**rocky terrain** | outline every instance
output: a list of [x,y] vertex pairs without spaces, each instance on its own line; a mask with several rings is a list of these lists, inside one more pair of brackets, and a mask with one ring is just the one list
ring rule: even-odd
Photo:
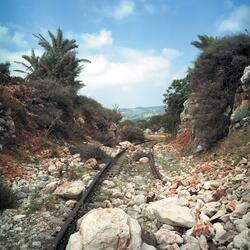
[[[250,68],[250,38],[248,33],[222,37],[199,35],[199,40],[191,43],[201,51],[185,78],[173,80],[163,97],[167,108],[164,119],[160,116],[136,122],[139,117],[147,118],[164,112],[163,106],[120,110],[133,121],[122,121],[122,115],[116,108],[109,110],[91,98],[79,94],[79,90],[82,86],[79,78],[83,65],[79,62],[90,63],[89,59],[77,59],[76,40],[63,39],[63,32],[58,27],[56,35],[48,31],[51,42],[46,40],[41,34],[35,35],[44,53],[38,57],[33,49],[30,56],[24,55],[27,65],[19,61],[27,70],[26,79],[10,76],[10,63],[1,63],[0,72],[0,250],[24,250],[47,249],[83,193],[111,159],[121,152],[121,156],[103,179],[100,185],[79,210],[76,231],[70,236],[66,250],[179,250],[207,250],[212,249],[227,250],[241,250],[250,249]],[[157,179],[151,172],[151,160],[155,162],[162,178]],[[146,138],[154,141],[139,144]]]
[[[78,223],[79,231],[71,236],[67,249],[125,249],[249,249],[250,216],[249,173],[250,159],[242,157],[241,159],[227,158],[223,156],[213,156],[207,161],[199,157],[187,156],[181,156],[176,145],[172,144],[159,143],[154,146],[155,159],[163,177],[163,181],[151,178],[145,174],[148,169],[148,158],[142,155],[135,160],[134,156],[139,152],[147,153],[147,149],[140,146],[131,146],[128,154],[120,163],[121,174],[114,177],[112,181],[104,181],[102,188],[103,198],[95,205],[95,209],[86,214]],[[44,158],[38,163],[23,164],[26,175],[14,178],[12,188],[19,191],[19,205],[17,209],[7,209],[2,212],[0,226],[0,249],[45,249],[46,244],[52,239],[53,234],[57,232],[70,211],[74,206],[79,195],[89,184],[93,177],[104,165],[93,159],[82,161],[79,154],[72,155],[66,146],[58,148],[58,157],[50,158]],[[120,147],[114,148],[102,147],[106,152],[113,156],[118,152]],[[130,144],[122,143],[123,147]],[[122,168],[126,167],[123,174]]]

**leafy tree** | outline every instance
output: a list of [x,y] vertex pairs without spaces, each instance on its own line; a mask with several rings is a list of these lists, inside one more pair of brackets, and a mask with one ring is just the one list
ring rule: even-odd
[[58,29],[56,37],[51,31],[48,31],[49,36],[51,41],[46,40],[42,34],[34,35],[37,39],[39,45],[45,50],[41,57],[35,55],[34,50],[32,50],[31,56],[24,55],[22,56],[27,62],[27,64],[18,62],[23,65],[28,75],[27,79],[33,80],[49,78],[49,79],[56,80],[64,86],[72,86],[76,91],[82,86],[81,81],[77,80],[82,68],[81,62],[90,63],[90,61],[86,59],[79,59],[77,58],[75,49],[79,47],[78,46],[75,40],[64,39],[63,34],[61,29]]
[[206,35],[198,35],[198,40],[196,41],[192,41],[191,44],[197,48],[203,50],[210,46],[212,44],[216,41],[218,40],[217,37],[210,36]]
[[180,115],[183,110],[183,105],[189,94],[189,81],[188,77],[186,77],[178,80],[174,80],[169,87],[164,95],[164,102],[166,106],[166,110],[165,117],[166,122],[165,126],[166,128],[171,134],[176,135],[179,123],[180,123]]

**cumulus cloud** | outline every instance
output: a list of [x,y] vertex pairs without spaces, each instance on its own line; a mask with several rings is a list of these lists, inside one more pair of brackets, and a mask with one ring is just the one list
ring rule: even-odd
[[111,12],[110,15],[111,16],[114,18],[118,20],[121,20],[128,16],[134,12],[135,5],[133,1],[129,1],[125,0],[125,1],[120,2],[120,4],[116,6],[115,7]]
[[230,13],[228,17],[223,20],[219,22],[217,27],[220,32],[228,32],[226,31],[233,32],[244,31],[244,29],[249,29],[250,27],[250,6],[245,5],[241,5],[241,6],[234,8],[232,12]]
[[2,46],[15,45],[15,46],[23,48],[28,46],[28,43],[25,41],[24,36],[24,35],[17,31],[11,33],[9,29],[7,27],[3,26],[0,25],[0,43]]
[[88,49],[98,49],[103,47],[104,46],[111,45],[113,44],[113,40],[112,33],[110,30],[103,29],[97,34],[90,34],[86,33],[81,35],[81,37],[84,43],[85,48]]
[[[131,48],[120,47],[113,43],[108,50],[98,50],[94,52],[93,50],[81,52],[80,56],[90,59],[92,64],[85,64],[85,70],[81,73],[80,78],[86,85],[80,92],[80,94],[87,94],[102,102],[108,103],[111,106],[116,103],[122,106],[129,106],[128,102],[131,102],[133,106],[139,105],[147,99],[147,95],[152,97],[149,102],[149,106],[160,102],[159,97],[165,90],[167,86],[172,80],[183,76],[185,69],[178,70],[174,66],[174,60],[183,55],[180,51],[170,48],[164,48],[160,51],[152,51],[138,50]],[[158,99],[153,101],[154,91],[160,91],[156,95]],[[112,98],[108,100],[107,95]]]

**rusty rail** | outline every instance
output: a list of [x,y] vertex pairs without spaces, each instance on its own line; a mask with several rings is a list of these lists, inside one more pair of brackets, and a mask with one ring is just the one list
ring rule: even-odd
[[[73,209],[66,220],[63,224],[60,230],[57,234],[52,243],[45,249],[52,250],[64,250],[69,238],[71,234],[75,231],[76,227],[78,211],[87,204],[91,195],[96,188],[99,184],[102,178],[125,152],[126,152],[127,148],[120,152],[108,163],[104,166],[100,172],[96,175],[91,183],[87,188],[82,194],[81,197],[74,208]],[[150,167],[152,172],[156,178],[162,180],[162,177],[159,171],[155,165],[153,150],[151,150],[149,154],[149,161]],[[138,143],[135,145],[142,144],[149,142],[153,142],[151,141],[145,141],[141,143]]]

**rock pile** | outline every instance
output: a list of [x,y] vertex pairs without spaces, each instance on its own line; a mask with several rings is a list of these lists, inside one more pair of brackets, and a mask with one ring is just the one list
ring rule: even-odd
[[16,137],[15,132],[15,124],[11,116],[11,109],[6,107],[0,102],[0,152],[3,150],[3,146],[6,140],[10,138],[14,138]]
[[[70,211],[76,204],[76,200],[80,194],[88,185],[99,170],[86,167],[79,154],[71,155],[67,146],[58,147],[58,157],[46,157],[35,163],[22,164],[22,169],[29,173],[28,175],[15,177],[12,182],[12,189],[18,192],[18,209],[8,209],[0,213],[1,218],[0,223],[0,249],[46,249],[46,244],[50,242],[54,233],[59,231],[64,219],[67,218]],[[3,166],[7,168],[9,166]]]

